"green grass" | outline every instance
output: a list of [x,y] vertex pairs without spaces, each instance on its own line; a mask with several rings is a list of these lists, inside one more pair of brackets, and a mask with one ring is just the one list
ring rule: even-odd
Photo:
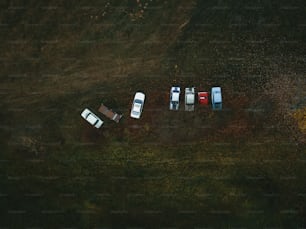
[[[158,220],[155,225],[173,225],[178,216],[182,218],[175,225],[189,225],[192,219],[192,225],[218,225],[224,227],[238,225],[252,227],[277,225],[287,227],[293,227],[303,222],[302,217],[299,213],[290,214],[290,210],[297,211],[305,205],[304,201],[298,194],[303,193],[304,185],[295,185],[296,180],[290,180],[290,176],[297,176],[297,180],[301,179],[299,171],[303,171],[303,164],[301,160],[305,157],[291,147],[272,147],[268,144],[250,147],[249,144],[218,146],[211,143],[188,146],[174,147],[166,147],[161,150],[159,146],[144,147],[140,145],[112,145],[106,148],[82,146],[68,150],[55,152],[46,156],[42,162],[34,162],[20,158],[10,158],[15,163],[13,167],[6,168],[6,172],[10,177],[21,176],[18,182],[18,190],[10,189],[10,200],[14,202],[13,207],[26,209],[29,213],[21,217],[26,219],[29,214],[41,209],[61,209],[64,213],[52,215],[57,222],[42,221],[43,225],[63,225],[65,217],[67,225],[84,226],[93,225],[100,221],[101,225],[128,225],[143,225],[158,214]],[[43,196],[28,196],[32,193],[43,193]],[[28,223],[40,223],[35,219],[28,219]],[[72,221],[76,214],[82,215],[76,221]],[[128,211],[121,216],[117,211],[122,210]],[[17,194],[29,194],[25,197]],[[46,191],[45,187],[52,187]],[[84,210],[83,214],[77,213]],[[92,220],[96,223],[91,224]]]

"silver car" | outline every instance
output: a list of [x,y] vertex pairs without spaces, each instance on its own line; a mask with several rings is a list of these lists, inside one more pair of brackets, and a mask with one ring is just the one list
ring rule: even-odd
[[185,88],[185,111],[194,111],[195,97],[195,88],[193,87],[188,87],[190,88]]

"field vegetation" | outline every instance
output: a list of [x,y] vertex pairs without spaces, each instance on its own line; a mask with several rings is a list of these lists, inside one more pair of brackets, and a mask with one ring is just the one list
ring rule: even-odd
[[[305,97],[305,48],[306,26],[305,3],[298,0],[290,1],[263,0],[247,3],[242,1],[160,0],[86,1],[70,2],[53,0],[48,2],[31,0],[27,1],[16,0],[1,3],[0,26],[0,80],[0,115],[1,119],[0,132],[0,228],[300,228],[305,227],[306,202]],[[195,86],[197,90],[209,91],[212,86],[222,86],[224,110],[216,112],[209,107],[196,106],[195,112],[183,112],[183,103],[178,113],[169,111],[169,89],[174,85],[184,87]],[[97,112],[100,102],[125,116],[118,125],[99,114],[106,124],[97,131],[80,118],[80,113],[86,107]],[[139,90],[146,93],[144,111],[140,120],[131,120],[129,113],[133,96]]]

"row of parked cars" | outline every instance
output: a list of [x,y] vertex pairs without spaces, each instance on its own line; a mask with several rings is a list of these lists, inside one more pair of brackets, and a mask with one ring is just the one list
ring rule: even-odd
[[[140,119],[143,109],[145,100],[145,94],[141,92],[136,92],[133,100],[132,107],[130,113],[130,118]],[[222,110],[222,96],[221,87],[212,87],[210,97],[213,110]],[[195,104],[196,98],[195,87],[189,87],[185,89],[185,111],[194,111]],[[173,86],[175,87],[171,87],[170,93],[170,97],[169,110],[179,110],[181,89],[177,86]],[[99,128],[102,126],[103,122],[100,118],[87,108],[80,114],[84,119],[94,127]],[[106,116],[112,120],[118,123],[122,116],[114,112],[110,109],[108,109],[105,105],[101,104],[99,111]],[[198,101],[199,105],[209,105],[209,92],[201,91],[197,93]]]
[[[221,110],[222,108],[222,96],[221,87],[212,87],[211,92],[211,99],[212,109],[215,110]],[[189,88],[185,88],[185,110],[188,111],[194,111],[195,103],[195,98],[196,94],[195,91],[195,87],[187,87]],[[177,110],[179,109],[180,99],[180,95],[181,91],[180,87],[175,86],[177,87],[171,87],[170,94],[170,102],[169,109],[172,110]],[[197,93],[198,99],[198,103],[201,105],[208,105],[209,103],[209,92],[201,91]]]

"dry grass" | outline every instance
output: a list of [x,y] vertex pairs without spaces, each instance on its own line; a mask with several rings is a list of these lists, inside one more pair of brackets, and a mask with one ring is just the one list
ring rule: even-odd
[[299,128],[302,133],[306,134],[306,108],[302,108],[297,110],[293,113],[293,116],[297,122]]

